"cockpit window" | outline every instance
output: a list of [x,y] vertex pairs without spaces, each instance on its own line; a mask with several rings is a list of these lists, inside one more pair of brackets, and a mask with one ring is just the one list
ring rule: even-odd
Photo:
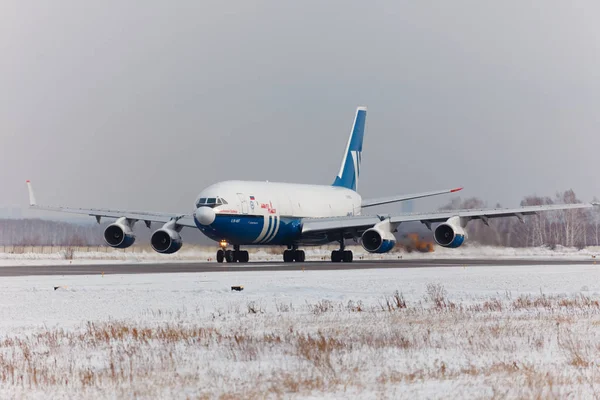
[[221,205],[228,204],[228,202],[223,199],[219,197],[215,197],[217,198],[200,198],[196,204],[197,207],[205,206],[208,207],[215,207]]

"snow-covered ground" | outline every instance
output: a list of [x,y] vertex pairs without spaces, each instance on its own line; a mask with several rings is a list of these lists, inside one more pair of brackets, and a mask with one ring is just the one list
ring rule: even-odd
[[[101,251],[79,249],[64,249],[58,248],[49,252],[40,251],[40,248],[32,248],[28,251],[23,253],[0,253],[0,266],[7,266],[64,265],[73,263],[82,264],[130,263],[183,262],[215,262],[216,246],[189,246],[174,254],[166,255],[157,253],[148,248],[143,248],[136,251],[107,249]],[[353,251],[355,260],[424,259],[458,258],[465,259],[566,259],[583,259],[600,256],[600,247],[590,247],[582,249],[559,247],[553,250],[545,247],[527,248],[508,248],[485,246],[480,246],[476,244],[469,244],[456,249],[450,249],[436,246],[434,252],[427,253],[411,252],[393,252],[385,254],[371,254],[367,252],[360,246],[348,246]],[[257,248],[250,248],[250,262],[282,261],[282,249],[274,248],[269,249]],[[333,246],[305,248],[307,261],[329,260]]]
[[[396,269],[335,271],[231,272],[188,274],[26,277],[0,279],[0,398],[122,398],[218,398],[316,398],[594,398],[600,390],[600,266],[588,265]],[[231,285],[244,285],[243,292],[230,291]]]

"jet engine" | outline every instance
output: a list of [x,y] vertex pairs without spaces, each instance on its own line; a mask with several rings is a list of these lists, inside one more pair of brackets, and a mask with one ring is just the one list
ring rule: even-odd
[[361,239],[361,244],[365,250],[371,253],[385,253],[390,251],[396,244],[396,239],[392,232],[395,230],[390,223],[388,219],[379,223],[364,232]]
[[182,228],[178,228],[173,221],[166,223],[161,229],[154,232],[151,237],[151,246],[156,252],[164,254],[171,254],[176,252],[181,249],[183,243],[179,231]]
[[434,239],[437,244],[443,247],[452,248],[457,248],[461,246],[467,237],[467,235],[464,226],[461,222],[460,217],[456,216],[450,218],[444,223],[440,224],[434,231]]
[[132,229],[132,223],[128,221],[124,216],[112,224],[107,227],[104,232],[104,239],[106,243],[110,246],[114,248],[118,248],[122,249],[127,248],[134,244],[135,240],[135,236]]

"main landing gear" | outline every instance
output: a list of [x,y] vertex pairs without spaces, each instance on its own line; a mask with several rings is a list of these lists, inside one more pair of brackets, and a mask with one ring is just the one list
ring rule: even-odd
[[340,242],[340,250],[336,250],[332,251],[331,256],[331,261],[334,262],[352,262],[353,260],[353,252],[349,250],[345,250],[345,244],[343,239],[341,239]]
[[288,263],[289,262],[304,262],[305,260],[305,253],[303,250],[299,250],[294,245],[291,249],[285,250],[283,254],[283,258],[284,262]]
[[248,251],[241,251],[238,245],[234,245],[234,250],[225,250],[222,242],[221,244],[222,248],[217,251],[216,258],[218,263],[222,263],[225,261],[228,263],[238,262],[245,263],[249,262],[249,255]]

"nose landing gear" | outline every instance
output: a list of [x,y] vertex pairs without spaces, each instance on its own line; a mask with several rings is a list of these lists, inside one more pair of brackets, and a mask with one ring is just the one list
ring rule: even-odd
[[234,245],[234,250],[226,250],[227,243],[223,241],[220,243],[221,249],[217,250],[216,259],[218,263],[222,263],[225,261],[228,263],[232,263],[236,262],[245,263],[249,262],[249,251],[241,251],[239,245]]

